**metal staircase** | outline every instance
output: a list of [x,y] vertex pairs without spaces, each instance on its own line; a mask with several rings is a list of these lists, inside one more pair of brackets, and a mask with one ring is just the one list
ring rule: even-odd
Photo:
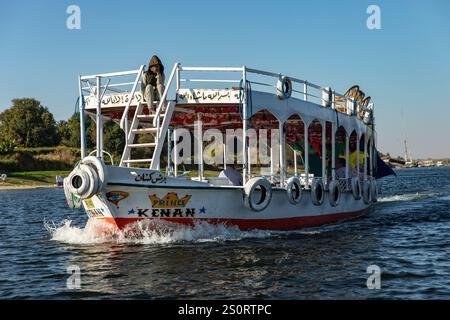
[[[170,121],[175,105],[175,101],[167,101],[166,107],[164,109],[163,113],[158,114],[151,114],[147,115],[143,113],[144,107],[143,103],[139,103],[137,107],[132,121],[127,134],[125,147],[120,166],[126,165],[130,168],[132,163],[148,163],[150,168],[155,170],[159,169],[159,158]],[[141,158],[131,159],[131,151],[138,148],[152,149],[153,151],[151,158]],[[147,142],[135,143],[136,135],[146,134],[150,133],[153,137],[153,142]],[[155,127],[154,123],[154,119],[157,119]]]
[[[131,102],[131,100],[125,109],[121,122],[121,126],[126,134],[126,142],[123,154],[120,162],[120,166],[125,166],[132,167],[132,164],[139,163],[148,163],[150,169],[159,170],[160,162],[160,157],[167,132],[176,102],[167,99],[168,92],[179,64],[175,64],[162,97],[159,103],[155,113],[147,114],[144,113],[144,103],[137,104],[131,124],[128,129],[128,112]],[[150,158],[131,158],[132,149],[144,148],[153,150],[152,154]],[[153,141],[136,143],[135,140],[137,136],[143,134],[151,134],[153,137]],[[134,95],[135,86],[131,95]]]

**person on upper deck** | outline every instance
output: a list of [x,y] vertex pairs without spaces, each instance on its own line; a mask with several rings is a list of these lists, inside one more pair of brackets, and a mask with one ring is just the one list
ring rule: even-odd
[[164,82],[165,82],[164,67],[160,59],[155,55],[150,59],[149,65],[147,70],[143,72],[141,79],[141,93],[144,99],[147,103],[148,108],[150,113],[155,112],[154,101],[160,101],[165,89]]

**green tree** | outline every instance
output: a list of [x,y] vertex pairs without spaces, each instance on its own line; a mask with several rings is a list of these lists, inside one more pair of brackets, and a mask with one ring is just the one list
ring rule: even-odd
[[53,146],[58,143],[58,138],[55,121],[53,116],[46,107],[42,106],[40,102],[31,98],[24,98],[22,99],[16,99],[12,100],[12,106],[0,114],[0,135],[6,140],[15,141],[19,146],[28,147]]
[[122,154],[125,144],[125,136],[123,131],[118,124],[110,120],[104,124],[103,139],[104,137],[104,150],[112,153],[116,158]]
[[[65,146],[72,147],[80,147],[81,142],[80,135],[80,113],[75,113],[66,121],[60,121],[58,124],[58,134],[60,138],[60,144]],[[89,149],[95,147],[95,130],[96,132],[95,123],[88,117],[85,118],[86,134],[86,140],[87,148]]]
[[[104,150],[110,152],[116,157],[121,156],[125,143],[125,136],[119,125],[112,121],[108,121],[103,124],[103,130]],[[66,121],[60,121],[58,124],[58,133],[60,137],[60,144],[70,147],[80,147],[80,117],[79,113],[76,113]],[[86,137],[86,143],[88,151],[91,151],[96,145],[95,141],[96,135],[96,126],[94,121],[88,116],[85,117]]]

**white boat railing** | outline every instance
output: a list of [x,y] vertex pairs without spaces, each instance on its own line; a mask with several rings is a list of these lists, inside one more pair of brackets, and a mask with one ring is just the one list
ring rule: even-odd
[[[198,83],[208,84],[216,86],[221,83],[228,86],[233,83],[239,85],[244,78],[252,85],[256,86],[263,91],[272,93],[276,93],[278,80],[283,77],[289,78],[292,83],[292,96],[301,100],[314,103],[324,107],[329,107],[345,114],[362,116],[364,109],[360,102],[328,88],[297,78],[288,75],[251,68],[245,66],[241,67],[185,67],[176,62],[166,84],[166,89],[163,96],[160,101],[154,123],[163,109],[164,104],[168,99],[169,89],[175,77],[176,86],[176,90],[183,88],[182,84],[185,85],[191,84],[198,88]],[[101,90],[107,88],[107,92],[118,93],[132,93],[131,99],[128,100],[125,111],[128,111],[132,102],[137,86],[141,81],[141,76],[144,66],[141,66],[140,69],[120,72],[104,73],[96,75],[80,76],[80,95],[84,93],[95,96],[97,88],[96,83],[96,78],[112,80],[107,87],[104,85],[100,85]],[[203,78],[186,76],[190,72],[201,73],[221,73],[222,77],[215,78],[213,77]],[[116,78],[133,77],[132,81],[124,81],[116,83],[111,82]],[[240,76],[227,79],[222,75],[241,73]],[[125,112],[121,120],[121,127],[124,128],[127,112]],[[272,88],[270,91],[266,88]]]
[[[177,72],[177,89],[182,89],[181,84],[209,83],[212,84],[222,83],[228,85],[231,83],[239,84],[245,79],[252,85],[260,87],[269,87],[274,89],[270,91],[262,89],[271,93],[276,93],[277,87],[277,81],[283,77],[289,78],[293,85],[292,92],[292,96],[301,100],[318,104],[323,107],[328,107],[348,115],[356,115],[361,117],[362,112],[364,109],[360,102],[335,91],[327,87],[320,86],[311,82],[279,73],[275,73],[243,66],[244,67],[184,67],[179,65]],[[204,73],[242,73],[242,76],[237,79],[224,79],[225,77],[214,79],[210,77],[201,79],[197,77],[193,79],[180,73],[185,73],[189,72]]]

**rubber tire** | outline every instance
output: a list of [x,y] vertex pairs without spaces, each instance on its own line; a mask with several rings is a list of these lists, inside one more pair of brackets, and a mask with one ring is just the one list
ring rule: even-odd
[[[244,206],[256,212],[260,212],[267,208],[271,201],[272,197],[272,187],[270,183],[267,179],[260,177],[256,177],[251,179],[245,184],[244,189]],[[265,196],[263,200],[259,203],[252,203],[252,196],[258,187],[265,190]]]
[[352,189],[352,193],[355,200],[360,200],[361,198],[361,182],[359,178],[357,177],[353,177],[351,181]]
[[[292,177],[287,180],[286,192],[288,199],[289,203],[293,205],[299,204],[301,202],[302,196],[302,190],[300,180],[296,177]],[[298,194],[296,198],[295,196],[296,190],[298,190]]]
[[371,199],[374,203],[378,201],[378,190],[377,183],[375,178],[372,178],[371,181]]
[[[322,179],[315,179],[317,180],[313,180],[313,182],[311,186],[311,195],[312,203],[316,206],[320,206],[323,204],[324,198],[325,189],[324,186]],[[318,199],[317,196],[317,192],[319,185],[322,191],[322,195],[321,199]]]
[[[332,180],[329,185],[328,192],[329,198],[329,202],[332,207],[336,207],[339,205],[341,197],[341,190],[339,184],[336,180]],[[337,198],[336,200],[335,192],[338,192]]]
[[371,202],[371,183],[369,180],[365,180],[363,183],[362,197],[365,204],[370,204]]

